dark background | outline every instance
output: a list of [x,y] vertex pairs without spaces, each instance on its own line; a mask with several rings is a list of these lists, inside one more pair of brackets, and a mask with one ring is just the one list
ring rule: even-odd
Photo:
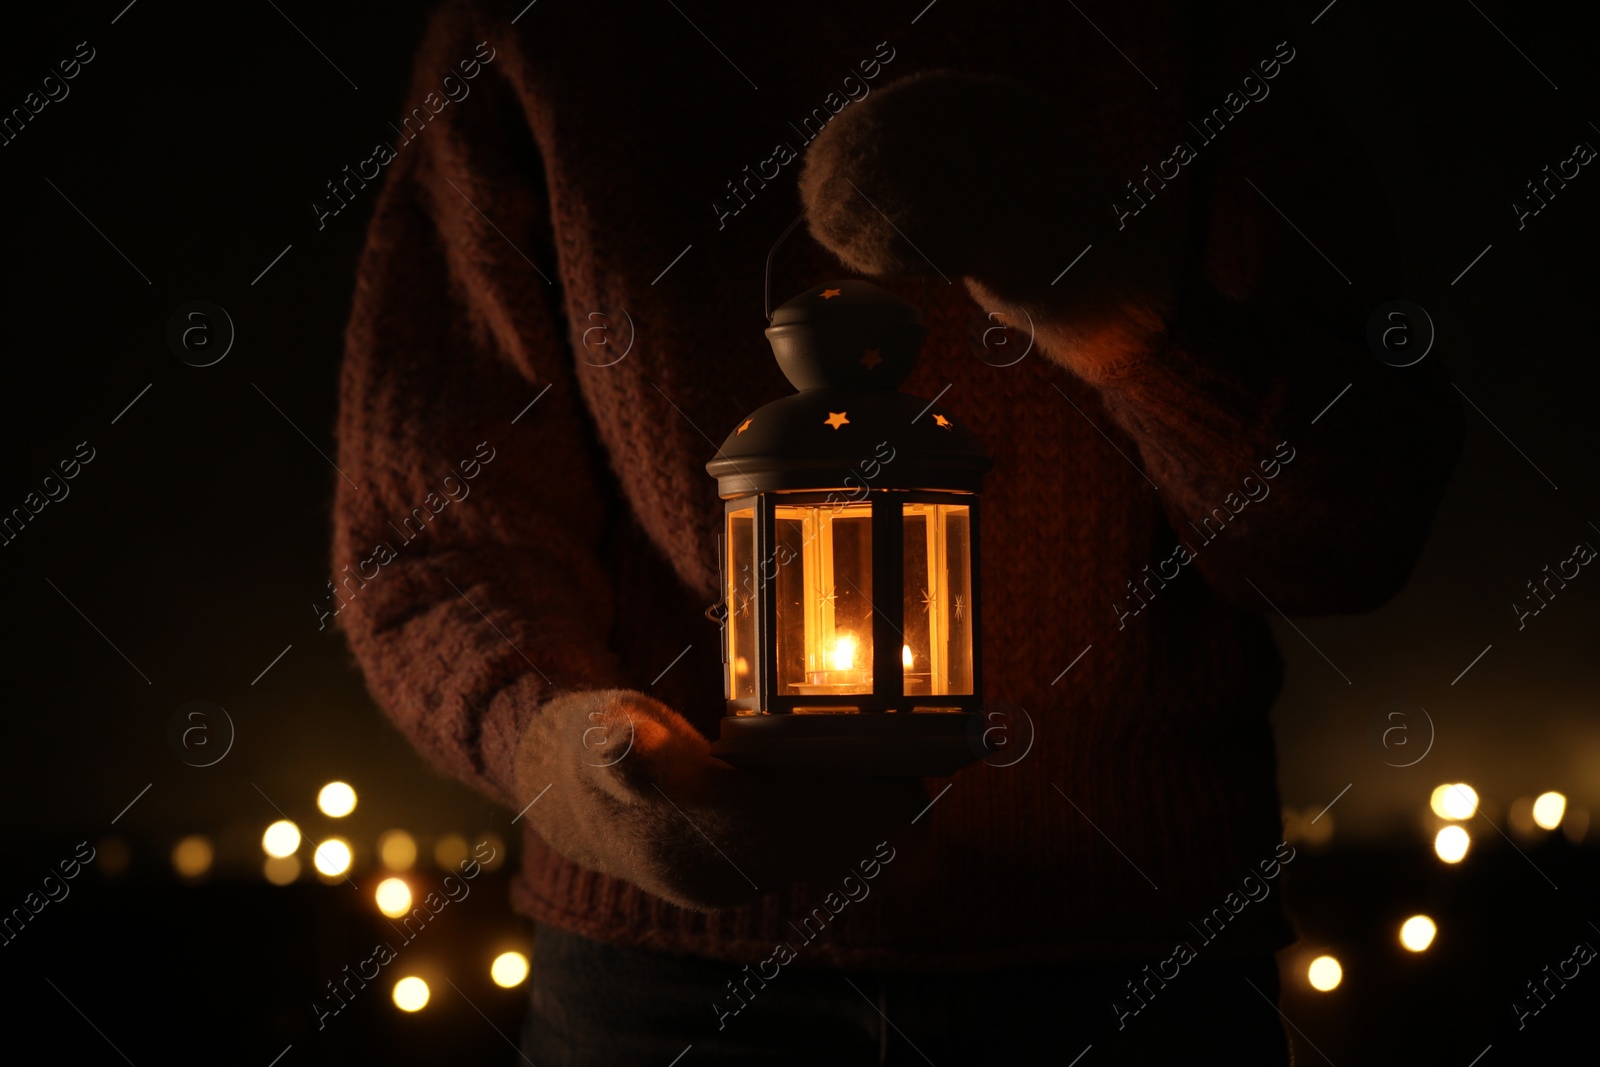
[[[0,45],[0,109],[10,110],[85,39],[97,55],[0,155],[4,200],[5,421],[0,510],[9,511],[84,440],[95,459],[1,552],[9,713],[3,795],[10,822],[0,908],[11,909],[80,841],[121,840],[130,858],[120,875],[98,860],[1,951],[14,1017],[39,1021],[70,1062],[178,1061],[303,1062],[512,1061],[522,994],[489,984],[487,959],[530,940],[505,903],[505,868],[485,876],[405,957],[434,987],[428,1009],[405,1017],[378,986],[318,1033],[308,1004],[326,979],[367,954],[382,921],[371,904],[376,835],[403,826],[428,844],[444,833],[516,839],[507,813],[430,770],[373,707],[338,635],[318,630],[311,606],[327,578],[332,440],[341,335],[374,188],[319,230],[310,202],[389,134],[428,4],[169,4],[116,1],[9,17]],[[1523,983],[1584,939],[1600,946],[1595,890],[1599,832],[1521,835],[1508,819],[1511,802],[1553,788],[1600,818],[1596,578],[1589,567],[1520,632],[1510,602],[1581,540],[1599,545],[1593,322],[1600,181],[1592,163],[1519,231],[1511,201],[1581,140],[1597,146],[1592,15],[1494,2],[1406,6],[1323,0],[1288,6],[1295,45],[1384,172],[1402,226],[1412,301],[1426,308],[1438,332],[1430,358],[1446,360],[1468,404],[1469,441],[1425,558],[1404,594],[1372,616],[1275,623],[1291,667],[1276,714],[1288,825],[1311,858],[1288,877],[1307,946],[1285,954],[1286,1001],[1302,1062],[1458,1063],[1532,1062],[1600,1003],[1600,976],[1584,973],[1520,1033],[1508,1005]],[[257,841],[279,808],[312,835],[339,832],[357,845],[355,884],[268,886]],[[231,353],[211,368],[185,366],[166,344],[168,316],[193,298],[223,305],[238,331]],[[167,722],[190,699],[224,706],[238,732],[228,757],[208,769],[185,766],[168,746]],[[1484,798],[1466,863],[1447,869],[1431,855],[1430,790],[1460,779]],[[1380,707],[1399,699],[1426,709],[1437,732],[1428,756],[1409,769],[1378,745]],[[182,883],[167,858],[175,841],[196,832],[215,842],[217,861],[207,878]],[[1345,985],[1323,996],[1298,981],[1309,949],[1332,951],[1345,965]],[[316,788],[335,777],[355,784],[361,804],[338,825],[315,811]],[[1437,946],[1413,957],[1394,943],[1399,920],[1418,910],[1439,920]],[[597,69],[608,33],[627,32],[627,10],[595,3]],[[699,63],[705,42],[687,25],[662,47]],[[860,17],[871,25],[924,7],[915,0]],[[507,33],[539,29],[536,5]]]

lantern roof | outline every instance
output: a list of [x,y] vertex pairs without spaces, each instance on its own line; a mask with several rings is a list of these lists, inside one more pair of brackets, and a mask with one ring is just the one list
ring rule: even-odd
[[883,489],[978,492],[982,475],[993,465],[974,435],[944,406],[897,390],[914,368],[926,331],[920,308],[877,286],[860,280],[839,280],[815,286],[776,309],[766,333],[782,372],[799,392],[763,406],[736,425],[707,467],[725,498],[761,492]]

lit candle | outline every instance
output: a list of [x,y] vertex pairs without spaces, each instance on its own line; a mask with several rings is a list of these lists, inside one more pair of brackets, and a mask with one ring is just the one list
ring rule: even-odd
[[854,636],[846,632],[838,636],[829,657],[829,666],[831,670],[842,671],[854,669],[857,646],[857,641]]
[[903,691],[907,696],[926,695],[931,692],[930,677],[927,660],[924,659],[922,671],[916,670],[916,660],[908,643],[902,646]]
[[[850,630],[836,630],[831,644],[822,644],[816,654],[824,669],[808,670],[805,682],[792,684],[801,693],[818,695],[870,691],[871,680],[870,671],[858,662],[863,658],[870,658],[870,649],[863,650],[859,639]],[[864,650],[867,657],[860,656]]]

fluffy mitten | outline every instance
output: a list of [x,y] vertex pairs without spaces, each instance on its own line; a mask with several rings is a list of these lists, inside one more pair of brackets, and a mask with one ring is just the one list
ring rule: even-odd
[[524,733],[515,757],[518,791],[524,802],[539,797],[525,815],[548,844],[572,861],[626,881],[686,908],[708,910],[740,904],[793,881],[842,878],[882,840],[916,847],[919,831],[910,821],[927,803],[926,791],[918,780],[816,778],[742,772],[712,757],[709,744],[679,713],[644,694],[624,689],[565,693],[543,704]]
[[1121,181],[1088,149],[1071,107],[1012,81],[946,72],[928,72],[894,83],[844,110],[808,148],[799,186],[813,235],[850,267],[871,275],[923,274],[963,280],[980,305],[1018,323],[1031,317],[1054,355],[1084,372],[1150,345],[1163,331],[1180,265],[1182,204],[1176,191],[1126,225],[1111,205],[1128,194]]

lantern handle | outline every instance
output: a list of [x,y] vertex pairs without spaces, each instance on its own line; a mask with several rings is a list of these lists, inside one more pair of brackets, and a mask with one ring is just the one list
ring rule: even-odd
[[[771,280],[773,263],[778,250],[805,217],[807,212],[803,212],[790,222],[771,247],[766,260],[764,280],[764,310],[766,319],[771,322],[773,315],[771,304]],[[928,276],[921,274],[922,288],[921,312],[924,323],[928,315]]]
[[802,211],[784,230],[771,247],[766,260],[764,295],[764,309],[766,317],[770,324],[773,317],[771,306],[771,282],[773,261],[779,248],[788,238],[803,219],[806,213]]

